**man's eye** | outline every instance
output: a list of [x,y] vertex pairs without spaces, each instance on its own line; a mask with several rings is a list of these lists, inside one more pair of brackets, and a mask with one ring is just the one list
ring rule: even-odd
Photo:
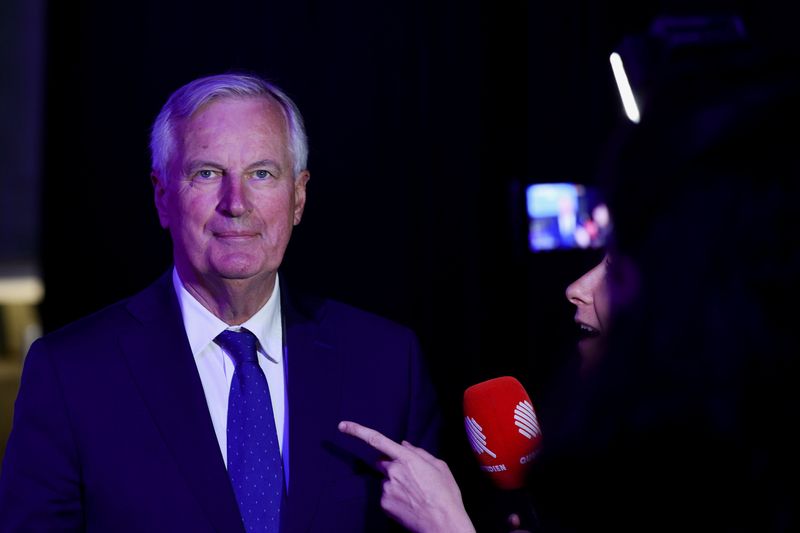
[[266,179],[274,176],[267,170],[260,169],[255,171],[254,174],[255,177],[261,179]]
[[207,169],[202,169],[202,170],[197,171],[196,176],[200,178],[207,179],[211,178],[215,176],[215,171]]

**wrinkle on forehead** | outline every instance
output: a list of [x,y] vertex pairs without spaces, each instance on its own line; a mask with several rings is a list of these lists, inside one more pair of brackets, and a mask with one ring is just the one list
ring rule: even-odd
[[[227,166],[231,161],[220,160],[223,153],[226,159],[232,156],[238,159],[238,164],[246,166],[260,160],[272,160],[280,163],[282,171],[290,170],[291,166],[291,156],[288,144],[288,123],[283,110],[279,103],[271,99],[263,97],[226,97],[209,102],[180,124],[179,145],[177,167],[173,170],[186,171],[186,165],[198,159],[212,161],[221,166]],[[251,102],[255,105],[237,106],[228,105],[235,102],[247,103]],[[261,115],[256,123],[253,118],[256,113]]]

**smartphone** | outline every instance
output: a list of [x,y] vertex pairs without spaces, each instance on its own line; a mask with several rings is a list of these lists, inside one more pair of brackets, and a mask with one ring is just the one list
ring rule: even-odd
[[596,188],[579,183],[563,182],[536,183],[526,186],[526,204],[528,219],[528,242],[530,251],[536,252],[563,249],[584,248],[599,248],[605,246],[611,230],[611,221],[608,209]]

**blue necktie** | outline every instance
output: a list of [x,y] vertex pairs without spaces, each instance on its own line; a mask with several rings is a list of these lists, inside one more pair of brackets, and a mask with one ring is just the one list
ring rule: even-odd
[[250,533],[263,532],[278,533],[283,492],[283,471],[269,390],[265,375],[259,366],[257,356],[257,339],[253,333],[243,328],[239,331],[225,330],[215,340],[236,362],[229,396],[227,426],[227,453],[228,473],[234,489],[246,531]]

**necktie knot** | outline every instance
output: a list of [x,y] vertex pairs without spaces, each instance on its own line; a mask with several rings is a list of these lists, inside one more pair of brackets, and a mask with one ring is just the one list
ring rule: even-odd
[[223,348],[233,359],[237,366],[242,363],[249,362],[257,363],[257,347],[258,341],[255,335],[247,329],[243,328],[238,331],[226,330],[219,334],[213,341]]

